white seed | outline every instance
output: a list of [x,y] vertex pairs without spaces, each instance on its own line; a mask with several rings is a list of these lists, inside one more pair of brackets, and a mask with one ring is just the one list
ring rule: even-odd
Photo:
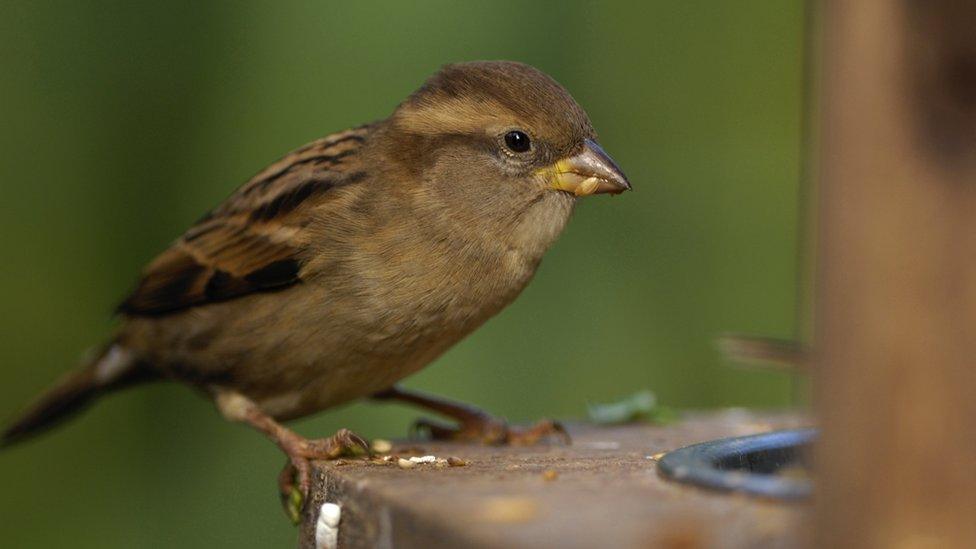
[[341,507],[334,503],[324,503],[320,510],[319,520],[323,522],[327,525],[334,528],[337,527],[341,518]]
[[383,439],[373,439],[371,447],[372,451],[379,454],[384,454],[388,453],[393,449],[393,445],[390,441]]
[[324,503],[320,508],[319,516],[316,522],[316,532],[315,537],[317,549],[336,549],[338,546],[338,529],[341,518],[341,507],[334,503]]

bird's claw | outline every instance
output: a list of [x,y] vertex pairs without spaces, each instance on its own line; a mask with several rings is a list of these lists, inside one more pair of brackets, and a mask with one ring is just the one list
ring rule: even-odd
[[557,439],[562,443],[566,445],[572,445],[572,440],[568,432],[562,424],[556,421],[544,419],[527,428],[511,428],[508,432],[508,444],[515,445],[533,445],[542,440],[549,439]]
[[492,445],[509,445],[522,446],[533,445],[545,440],[554,438],[567,445],[571,444],[571,439],[567,431],[560,423],[546,419],[540,421],[530,427],[525,428],[509,426],[504,420],[488,416],[478,420],[454,426],[424,418],[417,420],[411,428],[411,435],[424,435],[433,440],[443,440],[473,442]]
[[331,437],[323,439],[311,440],[306,441],[302,455],[308,460],[320,459],[330,460],[345,456],[370,455],[370,446],[366,439],[347,429],[341,429]]
[[278,477],[279,493],[284,510],[289,519],[297,526],[305,503],[308,499],[311,481],[311,460],[332,460],[345,456],[370,455],[370,446],[366,440],[348,429],[341,429],[331,437],[313,440],[299,439],[293,446],[286,449],[289,458]]

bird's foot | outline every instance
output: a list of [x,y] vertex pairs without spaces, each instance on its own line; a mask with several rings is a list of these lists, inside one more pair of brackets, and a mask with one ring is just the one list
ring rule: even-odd
[[571,444],[571,439],[565,428],[559,423],[548,419],[544,419],[529,427],[516,427],[508,425],[505,420],[487,415],[461,422],[458,427],[423,418],[416,421],[413,426],[413,432],[426,434],[432,440],[447,440],[497,445],[505,445],[524,446],[537,444],[541,441],[554,439],[566,444]]
[[334,435],[327,438],[311,440],[295,435],[279,442],[282,448],[288,456],[288,460],[278,478],[279,488],[282,504],[286,513],[296,525],[300,518],[300,514],[309,493],[311,481],[311,460],[332,460],[345,456],[366,455],[370,453],[369,445],[365,439],[347,429],[341,429]]

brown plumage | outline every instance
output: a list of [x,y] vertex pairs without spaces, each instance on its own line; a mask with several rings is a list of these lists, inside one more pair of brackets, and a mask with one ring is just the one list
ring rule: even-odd
[[298,282],[300,255],[308,246],[302,229],[310,223],[316,207],[336,193],[329,193],[337,187],[357,183],[367,176],[359,168],[357,155],[368,133],[368,126],[333,135],[308,144],[265,169],[197,223],[146,268],[137,288],[118,308],[119,312],[129,315],[155,315],[242,296],[250,293],[282,288]]
[[[363,397],[399,398],[426,405],[461,421],[454,434],[496,441],[535,439],[554,426],[546,424],[523,434],[482,413],[396,390],[394,383],[426,365],[513,300],[531,279],[544,252],[563,230],[578,196],[630,188],[623,175],[599,147],[586,114],[560,85],[532,67],[512,62],[479,62],[446,66],[399,106],[387,120],[328,136],[302,147],[262,171],[206,216],[148,265],[133,293],[118,307],[124,321],[105,350],[43,398],[4,434],[4,444],[20,439],[56,421],[101,391],[159,377],[188,383],[210,395],[229,419],[247,422],[272,437],[289,456],[302,489],[307,489],[307,459],[332,456],[358,439],[347,432],[321,441],[306,441],[277,423]],[[435,435],[449,432],[432,424]]]

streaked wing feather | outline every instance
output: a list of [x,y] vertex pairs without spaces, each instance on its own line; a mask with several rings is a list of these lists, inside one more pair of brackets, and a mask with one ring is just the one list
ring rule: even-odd
[[259,173],[198,222],[146,267],[136,288],[118,308],[119,312],[129,315],[158,315],[260,292],[283,288],[301,282],[302,253],[306,246],[302,229],[309,221],[314,206],[328,200],[332,189],[362,180],[364,176],[357,153],[369,132],[369,125],[322,138],[293,152]]

